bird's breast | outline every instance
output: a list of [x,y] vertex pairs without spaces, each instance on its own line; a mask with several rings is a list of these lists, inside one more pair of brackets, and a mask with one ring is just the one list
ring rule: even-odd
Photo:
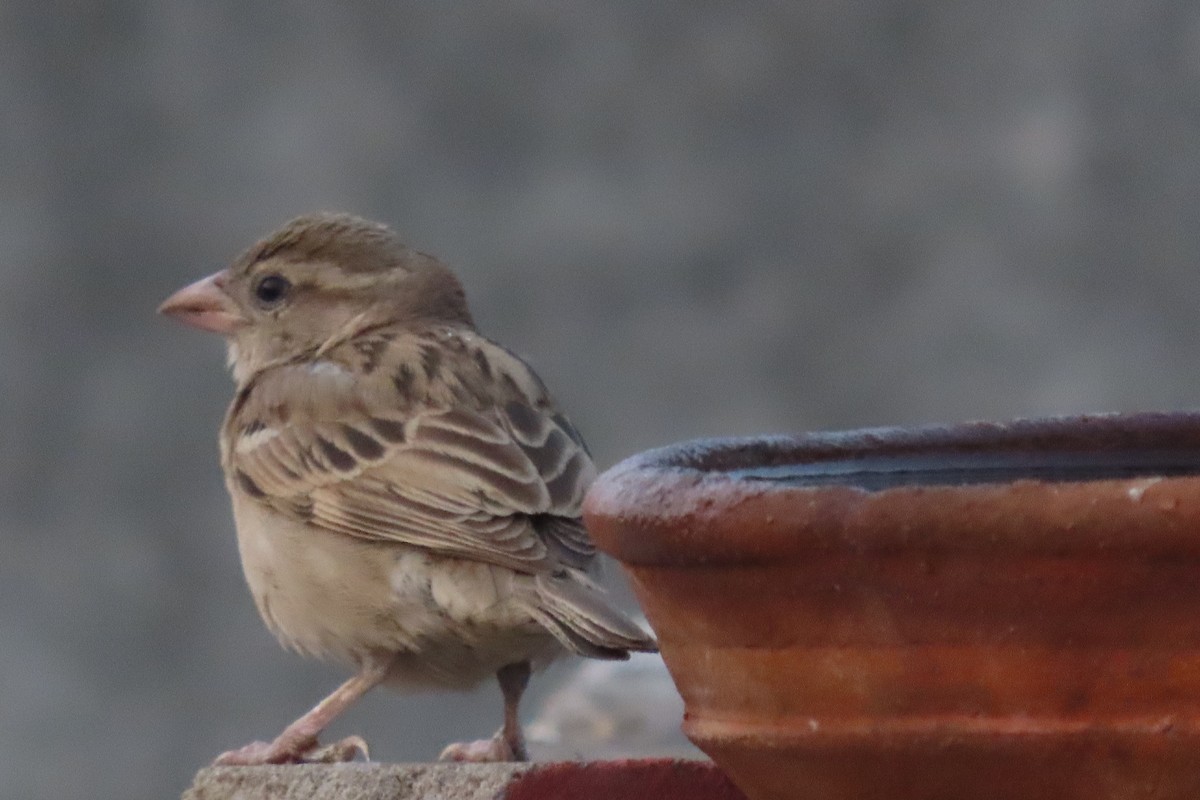
[[334,533],[291,519],[245,497],[233,501],[239,548],[245,577],[264,622],[285,646],[311,656],[355,663],[368,653],[413,647],[436,622],[436,612],[427,596],[414,585],[400,595],[390,579],[395,555],[390,548]]
[[399,544],[362,541],[292,519],[246,497],[233,501],[239,549],[246,580],[265,624],[285,646],[313,657],[356,663],[369,653],[398,653],[396,682],[469,687],[505,664],[528,659],[546,661],[559,651],[553,639],[533,620],[519,598],[521,576],[504,567],[436,555],[424,549]]

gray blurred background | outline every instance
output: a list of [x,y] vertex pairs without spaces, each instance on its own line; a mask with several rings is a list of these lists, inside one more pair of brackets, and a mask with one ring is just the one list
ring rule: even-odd
[[[365,3],[115,2],[57,3],[5,0],[0,15],[0,796],[16,798],[154,798],[175,796],[217,751],[273,735],[344,676],[281,651],[258,621],[240,575],[214,435],[231,391],[219,342],[154,317],[155,304],[180,285],[220,267],[258,236],[299,212],[342,208],[386,221],[460,270],[482,329],[531,358],[586,435],[602,467],[649,447],[689,437],[1197,405],[1197,300],[1200,296],[1200,5],[1152,0],[922,3],[894,0],[757,3],[631,2]],[[366,734],[378,759],[430,759],[448,739],[487,735],[499,721],[499,694],[490,687],[472,696],[374,694],[334,730]]]

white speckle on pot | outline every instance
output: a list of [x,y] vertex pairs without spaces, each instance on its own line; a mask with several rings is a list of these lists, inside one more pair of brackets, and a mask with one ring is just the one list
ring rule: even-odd
[[1146,489],[1162,480],[1160,477],[1154,477],[1139,482],[1128,489],[1127,493],[1130,499],[1135,502],[1140,502]]

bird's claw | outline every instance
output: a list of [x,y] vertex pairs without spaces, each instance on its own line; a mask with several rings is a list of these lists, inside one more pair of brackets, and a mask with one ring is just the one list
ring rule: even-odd
[[523,745],[518,751],[500,734],[490,739],[467,742],[453,743],[444,748],[437,760],[442,761],[476,763],[521,762],[528,760]]
[[305,761],[312,763],[342,763],[354,761],[357,755],[361,754],[364,761],[370,761],[369,747],[366,742],[361,736],[354,735],[314,750],[306,755]]
[[359,753],[365,760],[369,760],[369,747],[361,736],[351,736],[325,746],[320,746],[316,738],[290,739],[281,737],[273,742],[256,741],[237,749],[222,753],[213,763],[217,766],[252,766],[272,764],[331,763],[353,762]]

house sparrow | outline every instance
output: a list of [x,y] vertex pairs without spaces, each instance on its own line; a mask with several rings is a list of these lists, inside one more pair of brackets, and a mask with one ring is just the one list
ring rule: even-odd
[[319,214],[297,218],[253,246],[226,269],[180,290],[163,303],[159,312],[225,337],[237,390],[220,433],[221,463],[232,502],[243,572],[262,618],[282,644],[303,654],[348,663],[358,672],[271,742],[257,742],[219,756],[217,764],[254,764],[351,759],[366,746],[358,736],[321,748],[316,737],[330,721],[377,684],[466,688],[496,674],[504,696],[504,724],[492,739],[446,747],[443,759],[482,761],[526,759],[517,706],[532,669],[568,651],[591,658],[626,659],[631,651],[656,651],[656,641],[614,607],[590,577],[596,551],[580,519],[581,501],[596,472],[583,441],[528,364],[476,331],[459,281],[441,261],[405,246],[389,228],[347,215]]

